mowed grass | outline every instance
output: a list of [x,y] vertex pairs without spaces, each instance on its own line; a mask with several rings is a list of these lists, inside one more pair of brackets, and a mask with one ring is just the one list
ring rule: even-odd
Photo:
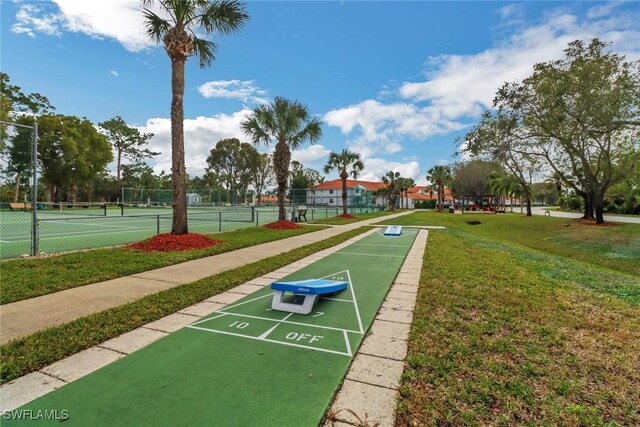
[[[396,425],[640,425],[640,301],[637,297],[640,286],[640,276],[625,257],[610,258],[606,264],[619,262],[629,270],[621,273],[618,269],[588,262],[564,256],[569,250],[560,246],[583,242],[576,250],[582,252],[590,247],[594,258],[611,251],[626,254],[639,234],[632,227],[598,229],[587,225],[583,232],[608,237],[600,244],[589,244],[588,238],[564,231],[564,225],[555,225],[557,233],[568,233],[556,239],[544,239],[554,232],[554,227],[544,223],[538,244],[522,230],[531,227],[530,218],[503,216],[474,216],[483,223],[467,230],[455,215],[421,213],[411,217],[437,225],[451,226],[446,231],[430,231],[409,344],[409,351],[402,380]],[[618,281],[626,281],[626,285],[612,291]],[[588,286],[589,281],[600,282],[604,287]],[[477,231],[489,223],[493,231]],[[542,223],[551,219],[542,217],[532,221]],[[491,221],[502,221],[502,227]]]
[[333,217],[325,219],[317,220],[313,221],[313,223],[321,224],[334,225],[341,225],[348,224],[369,219],[380,218],[384,217],[389,215],[398,213],[398,211],[377,211],[373,212],[352,214],[356,218],[351,218]]
[[[400,225],[441,225],[451,229],[492,240],[516,244],[543,252],[577,260],[640,276],[640,224],[632,224],[610,223],[606,226],[587,225],[572,219],[556,218],[540,216],[527,217],[519,214],[467,214],[459,215],[422,211],[385,222]],[[470,225],[465,222],[474,220],[481,221],[480,225]]]
[[367,226],[360,228],[268,258],[194,282],[185,284],[141,298],[135,301],[37,332],[31,335],[13,340],[0,347],[0,384],[34,371],[66,357],[173,313],[298,260],[345,241],[370,230]]
[[148,253],[121,248],[108,248],[77,252],[43,258],[9,260],[0,262],[2,277],[0,288],[0,304],[5,304],[88,284],[125,276],[187,261],[311,232],[321,230],[318,226],[303,227],[293,230],[274,230],[262,227],[256,227],[213,234],[208,236],[223,241],[211,247],[199,250],[175,252],[152,252]]

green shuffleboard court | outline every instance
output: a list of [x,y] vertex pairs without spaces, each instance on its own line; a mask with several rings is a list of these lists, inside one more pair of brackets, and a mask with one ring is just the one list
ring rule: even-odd
[[[69,417],[64,425],[93,426],[129,425],[136,426],[314,426],[319,425],[355,354],[412,245],[418,230],[406,230],[399,236],[384,236],[381,228],[352,244],[282,279],[288,281],[323,278],[348,282],[347,289],[320,299],[310,314],[300,315],[271,309],[273,290],[268,286],[245,297],[142,349],[22,407],[33,411],[67,411]],[[4,419],[3,426],[22,425],[20,421]],[[38,421],[38,425],[47,425],[47,421]],[[60,421],[48,421],[53,425]]]

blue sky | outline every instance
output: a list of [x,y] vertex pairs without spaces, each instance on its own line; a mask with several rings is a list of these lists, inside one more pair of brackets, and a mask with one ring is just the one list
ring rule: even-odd
[[[491,2],[293,1],[283,2],[251,1],[246,4],[251,19],[239,34],[212,39],[220,46],[213,66],[201,70],[193,57],[186,66],[185,131],[187,171],[192,175],[202,175],[208,152],[220,138],[235,137],[247,142],[238,125],[254,106],[280,96],[298,100],[324,121],[324,138],[314,146],[307,145],[292,155],[306,166],[321,170],[330,151],[339,151],[346,147],[361,154],[365,167],[361,179],[378,180],[387,170],[395,170],[422,183],[429,167],[457,160],[455,140],[476,123],[483,109],[490,107],[495,91],[503,82],[523,79],[531,73],[533,64],[562,57],[562,50],[571,40],[598,37],[613,42],[613,49],[634,60],[640,58],[640,2]],[[118,115],[145,132],[153,132],[152,149],[163,153],[149,162],[156,171],[170,171],[170,62],[165,52],[146,38],[137,0],[107,0],[1,1],[0,66],[24,92],[38,92],[48,97],[60,113],[86,117],[97,123]]]

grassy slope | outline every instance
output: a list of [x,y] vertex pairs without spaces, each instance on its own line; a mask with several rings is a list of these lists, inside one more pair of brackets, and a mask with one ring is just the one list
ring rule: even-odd
[[0,347],[1,360],[0,365],[0,384],[41,368],[92,346],[175,312],[255,278],[322,250],[336,245],[369,230],[366,226],[324,240],[235,269],[191,283],[182,285],[144,297],[130,303],[87,316],[12,341]]
[[[430,233],[412,331],[398,409],[398,425],[640,425],[640,396],[637,392],[640,381],[640,301],[640,273],[625,256],[611,257],[595,266],[563,256],[575,249],[578,259],[610,253],[621,255],[638,250],[639,227],[580,228],[569,220],[549,225],[549,218],[538,219],[492,216],[475,217],[484,223],[467,229],[457,215],[420,214],[413,218],[432,224],[452,226],[448,231]],[[530,235],[534,222],[541,222],[538,242]],[[628,280],[623,290],[612,290],[620,280]],[[616,273],[616,262],[629,271],[623,274]],[[589,282],[600,282],[605,287],[589,286]],[[522,246],[534,247],[544,252],[527,249]],[[590,242],[595,238],[604,240],[597,243]]]
[[316,226],[292,230],[273,230],[262,227],[256,227],[222,233],[217,233],[209,236],[223,241],[209,248],[193,251],[148,253],[120,248],[110,248],[71,253],[52,257],[20,260],[10,260],[0,263],[2,271],[2,283],[0,289],[0,304],[5,304],[88,284],[125,276],[190,260],[218,254],[263,243],[323,229]]

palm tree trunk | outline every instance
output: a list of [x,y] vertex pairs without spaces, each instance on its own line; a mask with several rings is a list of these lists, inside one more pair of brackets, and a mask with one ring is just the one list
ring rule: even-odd
[[279,221],[286,221],[285,197],[287,189],[289,169],[291,154],[288,146],[285,141],[281,141],[276,144],[274,154],[273,156],[274,168],[278,185],[278,190],[277,195],[279,210]]
[[347,180],[348,176],[345,171],[341,176],[342,184],[342,197],[343,211],[343,215],[347,216]]
[[184,71],[185,59],[181,58],[171,58],[172,64],[172,92],[171,115],[171,136],[172,158],[173,210],[172,234],[188,234],[186,202],[186,175],[184,155],[184,130],[183,126],[184,116],[184,108],[183,104],[184,90]]

